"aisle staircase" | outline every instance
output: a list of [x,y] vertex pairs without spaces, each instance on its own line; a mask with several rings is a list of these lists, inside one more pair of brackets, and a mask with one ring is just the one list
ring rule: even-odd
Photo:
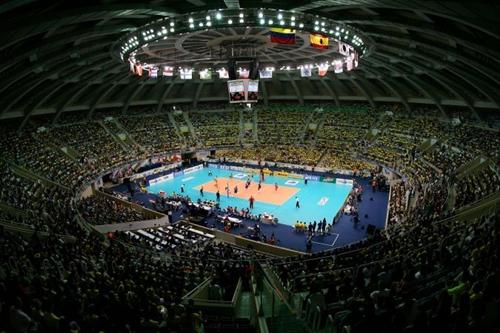
[[488,164],[492,162],[490,160],[484,157],[480,156],[459,167],[456,171],[456,175],[457,179],[461,179],[474,172],[477,170],[482,170],[485,166],[490,165]]
[[201,143],[201,142],[197,135],[193,125],[187,112],[182,112],[183,119],[185,126],[187,126],[189,130],[189,132],[193,139],[193,143],[194,141],[198,147]]
[[[241,108],[239,111],[239,142],[244,145],[249,144],[253,144],[258,142],[257,127],[257,113],[255,109]],[[246,135],[247,131],[251,131],[251,135],[249,136]]]
[[17,175],[23,178],[36,182],[40,181],[44,186],[51,187],[56,186],[65,190],[70,190],[70,188],[57,182],[53,181],[49,179],[44,176],[34,172],[26,168],[13,163],[9,161],[7,161],[11,170]]
[[427,138],[429,139],[425,139],[420,145],[418,145],[416,149],[422,153],[422,154],[433,148],[437,143],[438,145],[439,140],[434,138]]
[[53,151],[63,155],[68,158],[74,161],[78,161],[80,157],[78,152],[73,148],[65,143],[61,142],[57,140],[52,137],[51,136],[49,141],[49,139],[44,139],[40,138],[40,136],[34,133],[32,135],[37,141],[44,142],[42,143],[48,147],[46,148],[53,150]]
[[116,123],[114,122],[114,118],[109,118],[104,121],[100,120],[96,121],[121,147],[124,151],[130,151],[132,148],[131,143],[128,139],[126,134],[124,133],[120,133],[120,131],[116,127]]
[[316,144],[319,132],[319,128],[323,127],[325,116],[324,111],[316,109],[308,116],[306,121],[301,136],[301,142],[308,144],[312,146]]

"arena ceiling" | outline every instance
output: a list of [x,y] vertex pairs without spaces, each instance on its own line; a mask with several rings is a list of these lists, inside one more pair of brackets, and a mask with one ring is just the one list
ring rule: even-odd
[[[450,106],[466,107],[475,116],[480,109],[500,109],[500,3],[486,0],[330,0],[312,1],[284,0],[228,0],[220,1],[198,0],[161,0],[146,2],[103,0],[42,1],[14,0],[0,3],[0,16],[2,29],[0,49],[0,99],[2,104],[0,119],[21,118],[25,124],[32,116],[53,114],[56,121],[62,112],[86,112],[90,117],[95,111],[118,107],[124,114],[133,106],[147,106],[159,109],[169,103],[198,103],[212,101],[227,101],[225,83],[217,79],[209,81],[171,79],[153,80],[130,76],[127,64],[119,62],[111,53],[111,47],[120,37],[151,21],[170,16],[221,8],[275,8],[309,13],[337,20],[359,29],[373,41],[373,48],[356,70],[341,74],[330,74],[325,78],[301,79],[297,74],[281,73],[262,84],[263,104],[275,101],[305,102],[317,100],[333,102],[339,104],[345,101],[364,101],[371,104],[397,102],[409,110],[417,104],[432,104],[441,109]],[[193,39],[194,45],[201,41]]]

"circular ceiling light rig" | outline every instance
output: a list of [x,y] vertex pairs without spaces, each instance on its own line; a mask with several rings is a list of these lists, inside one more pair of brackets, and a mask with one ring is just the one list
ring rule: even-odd
[[[162,41],[166,40],[167,36],[176,37],[199,33],[201,31],[207,31],[231,28],[288,29],[301,36],[302,44],[296,47],[303,49],[306,43],[310,42],[313,47],[313,37],[306,36],[317,36],[321,42],[326,41],[320,48],[337,50],[337,58],[331,54],[319,53],[317,57],[312,55],[310,60],[291,64],[285,60],[273,59],[273,63],[266,65],[278,68],[307,68],[331,63],[331,66],[338,66],[338,61],[349,62],[353,65],[347,66],[346,70],[351,70],[357,66],[359,60],[370,53],[373,43],[362,32],[355,28],[334,20],[314,15],[283,10],[246,8],[244,9],[224,9],[193,13],[160,19],[145,25],[119,39],[112,47],[112,54],[123,62],[135,63],[140,61],[137,56],[140,51]],[[178,59],[173,59],[170,64],[168,59],[148,59],[147,65],[152,66],[194,67],[195,63],[188,64],[188,59],[180,66]],[[208,66],[205,58],[204,67]],[[263,34],[270,34],[270,32],[263,32]],[[318,50],[311,50],[313,54]]]

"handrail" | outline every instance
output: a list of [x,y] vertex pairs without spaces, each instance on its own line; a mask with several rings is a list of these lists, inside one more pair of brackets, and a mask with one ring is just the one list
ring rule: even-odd
[[204,287],[212,281],[212,278],[210,277],[208,278],[206,278],[202,283],[198,285],[181,298],[183,299],[181,300],[186,300],[197,293],[198,292]]
[[22,233],[27,234],[32,234],[36,233],[42,237],[48,237],[54,235],[59,238],[63,239],[63,241],[72,243],[76,242],[76,237],[71,235],[55,234],[51,232],[43,231],[39,231],[33,228],[29,225],[14,222],[1,218],[0,219],[0,225],[4,228],[14,232]]
[[[238,241],[246,243],[249,245],[254,245],[252,248],[254,251],[266,254],[270,254],[274,256],[278,256],[278,254],[267,251],[262,251],[258,249],[269,249],[278,251],[283,252],[283,255],[287,254],[288,255],[302,255],[306,253],[278,246],[265,243],[242,237],[238,235],[231,234],[215,229],[210,228],[203,226],[190,222],[187,223],[195,229],[199,229],[207,233],[213,234],[219,239],[224,242],[234,245],[238,246],[238,244],[234,244],[228,239],[233,237],[234,241]],[[255,246],[257,246],[257,250]]]
[[133,207],[136,210],[140,211],[144,211],[148,213],[150,215],[158,217],[165,217],[166,215],[157,211],[152,210],[146,207],[136,204],[137,203],[127,201],[117,197],[98,190],[95,190],[93,195],[97,194],[108,198],[112,200],[117,201],[127,206]]

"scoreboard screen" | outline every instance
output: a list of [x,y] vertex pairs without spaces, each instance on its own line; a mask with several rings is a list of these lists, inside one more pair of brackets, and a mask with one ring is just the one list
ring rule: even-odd
[[244,103],[246,100],[245,85],[244,80],[229,80],[228,82],[229,102],[232,103]]

